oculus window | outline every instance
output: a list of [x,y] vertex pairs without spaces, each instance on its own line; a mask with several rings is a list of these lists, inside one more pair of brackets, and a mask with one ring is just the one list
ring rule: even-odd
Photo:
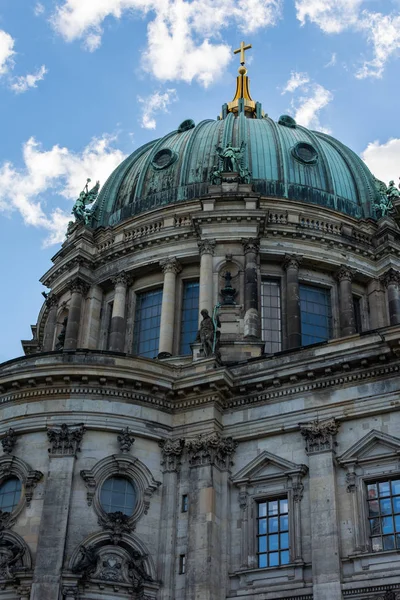
[[262,334],[262,340],[265,342],[264,353],[273,353],[281,351],[281,306],[280,287],[279,282],[271,280],[263,280],[261,283],[261,312]]
[[288,503],[287,497],[283,497],[265,501],[258,502],[257,530],[258,562],[258,568],[274,567],[290,563],[289,552],[289,526]]
[[400,479],[394,480],[383,480],[373,483],[367,484],[368,519],[371,542],[373,552],[388,550],[400,549]]
[[22,485],[20,480],[16,477],[12,477],[5,480],[0,486],[0,511],[8,513],[12,512],[14,508],[18,505],[21,495]]
[[162,288],[137,294],[134,331],[133,352],[135,355],[152,358],[158,355],[160,327],[162,296]]
[[101,488],[100,495],[100,503],[103,509],[107,513],[121,512],[130,517],[133,513],[136,502],[136,495],[135,488],[129,480],[123,477],[119,477],[115,476],[110,478],[105,481]]
[[199,299],[199,281],[193,281],[191,282],[185,282],[183,288],[182,312],[181,319],[180,348],[179,354],[184,355],[191,354],[190,344],[195,341],[198,329]]
[[302,346],[326,341],[332,337],[332,318],[331,311],[330,294],[329,290],[317,287],[306,285],[300,285],[301,327]]

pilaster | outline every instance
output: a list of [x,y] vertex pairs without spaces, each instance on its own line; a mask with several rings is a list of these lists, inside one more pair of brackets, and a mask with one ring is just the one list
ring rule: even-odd
[[[216,245],[216,241],[212,239],[208,239],[204,240],[200,240],[198,244],[200,255],[200,271],[199,294],[199,312],[204,309],[208,310],[209,314],[211,315],[213,311],[213,257]],[[201,321],[201,315],[199,315],[199,326]]]
[[125,272],[121,272],[112,280],[115,287],[114,299],[111,320],[109,348],[111,351],[124,352],[126,321],[125,317],[127,288],[130,282],[129,278]]
[[242,243],[245,256],[245,270],[244,293],[244,305],[245,309],[244,324],[244,337],[260,339],[260,324],[258,292],[258,269],[257,258],[259,251],[259,239],[250,238],[248,239],[242,239]]
[[396,325],[400,323],[400,274],[397,270],[390,268],[381,278],[382,283],[383,283],[387,290],[387,296],[389,309],[389,313],[390,325]]
[[176,290],[176,276],[181,270],[181,266],[175,257],[173,257],[159,262],[164,274],[164,278],[160,325],[159,354],[159,358],[167,357],[172,355],[173,344],[175,324],[174,322],[175,312]]
[[339,284],[340,321],[341,335],[346,336],[352,335],[356,333],[356,327],[354,309],[352,290],[352,282],[354,274],[352,270],[345,265],[342,265],[336,273],[336,278]]
[[79,334],[82,306],[83,300],[87,293],[89,288],[88,284],[79,278],[77,278],[70,282],[71,297],[69,307],[68,319],[67,324],[64,345],[64,350],[75,350],[77,347]]
[[294,255],[285,255],[284,268],[286,271],[286,286],[287,308],[287,343],[288,349],[296,348],[301,346],[301,319],[300,302],[299,279],[299,269],[301,262],[301,257]]

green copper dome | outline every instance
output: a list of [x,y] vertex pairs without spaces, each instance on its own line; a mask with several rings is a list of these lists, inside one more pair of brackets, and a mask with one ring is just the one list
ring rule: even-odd
[[114,225],[134,215],[166,205],[199,198],[208,194],[211,175],[220,164],[216,148],[230,145],[243,148],[242,166],[249,170],[254,191],[264,196],[310,203],[330,208],[357,218],[373,217],[373,204],[380,201],[373,176],[360,157],[333,137],[301,127],[291,117],[281,116],[278,123],[263,115],[259,108],[253,118],[247,118],[244,111],[236,115],[232,112],[227,112],[225,104],[224,118],[217,120],[205,120],[196,125],[190,120],[184,121],[178,129],[159,139],[140,147],[115,170],[102,189],[93,211],[95,227]]

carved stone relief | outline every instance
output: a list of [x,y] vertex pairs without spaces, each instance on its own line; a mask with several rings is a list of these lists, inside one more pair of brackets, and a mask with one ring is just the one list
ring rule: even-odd
[[1,443],[3,448],[3,452],[6,454],[10,454],[12,453],[17,440],[17,436],[15,430],[11,428],[10,427],[4,436],[1,440]]
[[181,459],[185,443],[184,439],[180,438],[175,440],[161,440],[159,443],[160,449],[161,447],[162,457],[161,464],[163,467],[164,472],[179,472],[181,465]]
[[186,441],[186,446],[189,456],[189,463],[191,467],[196,466],[211,465],[216,466],[223,470],[228,469],[233,464],[232,457],[239,442],[234,441],[232,437],[222,438],[218,432],[213,433],[201,434],[194,438]]
[[69,425],[63,423],[63,424],[52,427],[48,429],[47,433],[51,446],[48,451],[51,456],[76,456],[80,449],[80,444],[86,430],[83,424]]
[[306,441],[306,448],[307,454],[312,454],[329,450],[333,452],[335,443],[335,438],[340,424],[333,418],[328,420],[320,421],[316,420],[306,424],[300,424],[301,432]]

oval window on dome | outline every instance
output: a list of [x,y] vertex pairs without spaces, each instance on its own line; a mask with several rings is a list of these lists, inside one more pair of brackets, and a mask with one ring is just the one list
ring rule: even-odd
[[8,513],[11,513],[18,504],[20,500],[22,487],[21,481],[16,477],[11,477],[3,481],[3,482],[0,486],[0,511]]
[[114,476],[107,479],[101,487],[100,496],[100,503],[103,509],[107,513],[111,513],[120,512],[128,516],[132,515],[136,504],[137,494],[134,486],[126,477]]
[[189,130],[194,128],[195,126],[195,124],[193,120],[191,119],[186,119],[180,124],[178,128],[178,132],[181,133]]
[[176,160],[177,156],[175,152],[168,148],[163,149],[158,151],[154,156],[152,160],[152,164],[153,168],[158,169],[164,169],[170,166]]
[[318,154],[314,147],[310,144],[305,142],[300,142],[292,149],[292,153],[295,158],[301,162],[305,164],[315,164],[318,159]]
[[297,123],[296,122],[294,118],[288,115],[282,115],[279,117],[278,124],[291,128],[296,128]]

